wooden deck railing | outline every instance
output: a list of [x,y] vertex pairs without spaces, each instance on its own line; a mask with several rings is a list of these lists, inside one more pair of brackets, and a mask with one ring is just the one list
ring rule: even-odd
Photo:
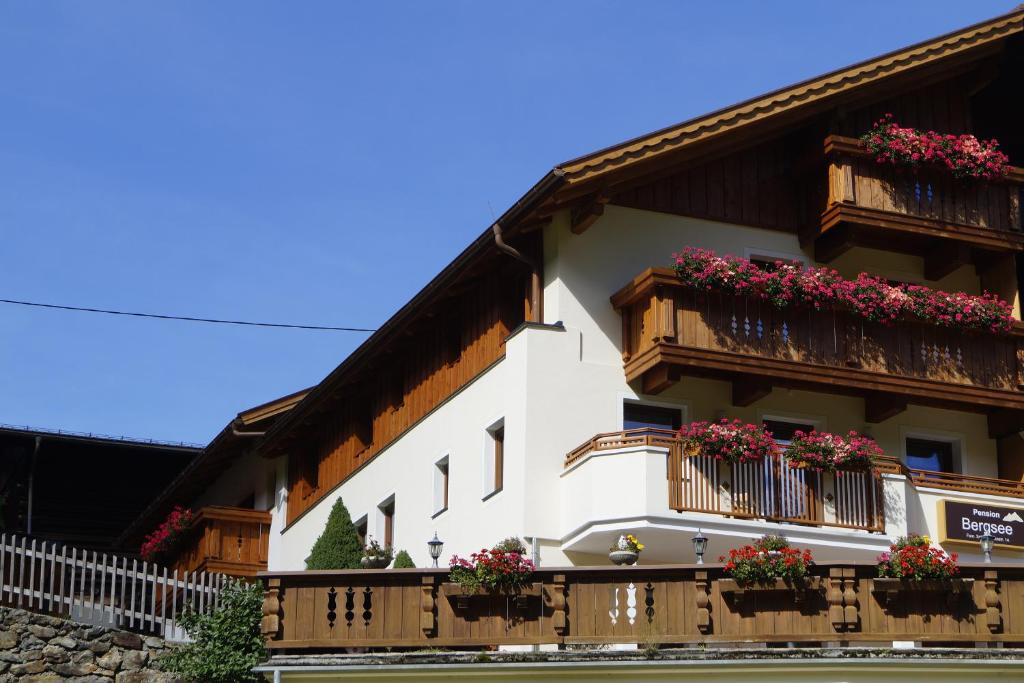
[[1018,411],[1024,409],[1024,341],[1019,324],[1012,334],[970,333],[907,320],[891,326],[870,322],[846,310],[779,309],[757,298],[698,291],[684,286],[669,268],[649,268],[611,299],[622,315],[624,364],[628,381],[644,377],[645,390],[659,390],[665,387],[647,386],[647,376],[672,377],[672,372],[729,379],[744,378],[767,384],[865,396],[896,395],[912,403],[984,411],[1002,408]]
[[940,230],[982,247],[1005,248],[1008,235],[1019,235],[1022,229],[1021,202],[1021,186],[1024,181],[1024,170],[1013,167],[1007,177],[998,181],[965,182],[944,171],[923,167],[913,171],[889,164],[878,164],[857,139],[831,135],[825,142],[825,152],[829,159],[827,207],[822,217],[823,227],[827,229],[830,222],[845,220],[858,224],[886,227],[909,233]]
[[332,650],[346,648],[473,648],[518,644],[623,643],[664,644],[780,642],[811,644],[840,642],[1009,643],[1024,641],[1024,565],[962,565],[962,579],[940,585],[912,584],[908,587],[877,579],[874,564],[826,563],[815,565],[805,586],[795,589],[781,585],[743,588],[724,576],[720,565],[691,565],[541,569],[520,596],[488,595],[463,596],[457,586],[447,583],[447,570],[390,570],[270,573],[260,574],[267,586],[262,627],[271,650]]
[[0,605],[67,617],[80,622],[161,634],[165,637],[179,639],[183,636],[176,619],[186,610],[204,612],[219,604],[221,590],[228,578],[224,575],[205,572],[181,572],[131,558],[81,549],[8,534],[0,534]]
[[195,572],[199,571],[216,572],[240,578],[252,578],[267,568],[271,514],[267,511],[217,506],[208,506],[199,510],[186,544],[180,548],[170,566],[182,572]]

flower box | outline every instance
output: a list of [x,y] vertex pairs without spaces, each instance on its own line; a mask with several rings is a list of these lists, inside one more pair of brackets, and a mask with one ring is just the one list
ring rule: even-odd
[[539,598],[542,594],[542,585],[538,583],[525,584],[516,590],[508,591],[493,591],[483,587],[468,590],[453,582],[446,582],[441,584],[441,593],[448,599],[454,601],[457,609],[468,609],[471,599],[482,597],[498,597],[502,596],[512,599],[517,609],[526,609],[529,598],[535,597]]
[[821,579],[817,577],[807,577],[801,581],[793,582],[780,578],[775,579],[764,583],[742,584],[733,579],[723,578],[718,581],[719,590],[722,595],[730,597],[734,605],[739,606],[743,604],[750,593],[771,593],[792,592],[794,603],[802,603],[808,593],[819,591],[821,587]]
[[874,578],[872,585],[872,590],[883,604],[896,605],[900,603],[901,593],[911,592],[916,593],[935,593],[945,595],[947,606],[954,607],[964,593],[970,593],[973,588],[974,579],[966,578],[931,579],[918,580],[899,578]]

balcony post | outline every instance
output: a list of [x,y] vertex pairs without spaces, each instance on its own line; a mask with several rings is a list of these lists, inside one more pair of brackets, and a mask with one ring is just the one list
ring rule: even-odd
[[423,576],[421,582],[421,610],[420,627],[425,637],[430,637],[436,634],[436,577],[433,575]]
[[712,628],[710,612],[710,583],[707,570],[695,571],[696,604],[697,612],[697,627],[701,634],[708,634],[712,632]]
[[564,636],[568,631],[568,627],[566,611],[566,576],[563,574],[557,574],[552,577],[552,584],[547,587],[545,593],[552,611],[552,626],[555,633],[559,636]]
[[261,633],[269,640],[276,638],[279,633],[281,622],[281,605],[280,598],[281,580],[273,578],[268,580],[262,607]]
[[1001,631],[1003,622],[1002,615],[1002,603],[999,597],[999,587],[998,573],[993,570],[987,570],[984,573],[986,616],[986,621],[989,631],[993,633],[997,633]]

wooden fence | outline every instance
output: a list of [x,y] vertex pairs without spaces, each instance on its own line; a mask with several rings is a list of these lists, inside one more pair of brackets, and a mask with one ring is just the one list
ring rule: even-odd
[[176,621],[186,610],[205,612],[219,604],[220,592],[228,578],[223,575],[204,572],[180,573],[155,564],[106,553],[100,553],[3,533],[0,537],[0,605],[66,617],[76,621],[156,634],[178,641],[185,636]]
[[573,567],[538,570],[520,595],[464,594],[443,569],[262,573],[266,588],[263,627],[270,649],[335,651],[347,648],[473,648],[520,644],[626,643],[679,645],[705,643],[890,644],[897,640],[939,645],[985,643],[1018,646],[1024,642],[1024,565],[962,564],[960,578],[943,582],[906,582],[878,578],[875,563],[823,563],[812,567],[811,575],[800,587],[781,584],[744,587],[723,575],[722,565],[677,565],[618,567]]

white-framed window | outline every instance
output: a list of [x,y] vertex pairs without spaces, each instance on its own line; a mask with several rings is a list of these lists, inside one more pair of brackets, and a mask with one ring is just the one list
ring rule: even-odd
[[380,543],[386,547],[393,547],[394,543],[395,529],[395,496],[391,495],[379,504],[377,510],[378,519],[377,528]]
[[678,430],[684,422],[686,410],[685,406],[668,403],[654,402],[637,399],[622,399],[622,426],[624,430],[634,429],[651,428],[670,430]]
[[434,493],[433,508],[433,516],[437,516],[448,509],[449,501],[449,479],[450,473],[449,469],[450,457],[446,455],[434,463],[433,470]]
[[962,473],[963,467],[964,437],[958,434],[927,429],[901,428],[900,433],[903,462],[911,469],[948,473]]
[[361,545],[365,547],[368,537],[368,520],[367,515],[363,515],[355,521],[354,525],[355,527],[357,536]]
[[761,413],[760,417],[761,425],[771,433],[775,441],[781,445],[785,446],[791,443],[793,435],[796,431],[808,432],[822,429],[824,421],[822,418],[802,415],[766,413]]
[[505,425],[503,417],[486,429],[483,468],[483,497],[487,498],[503,490],[504,477],[505,443]]

